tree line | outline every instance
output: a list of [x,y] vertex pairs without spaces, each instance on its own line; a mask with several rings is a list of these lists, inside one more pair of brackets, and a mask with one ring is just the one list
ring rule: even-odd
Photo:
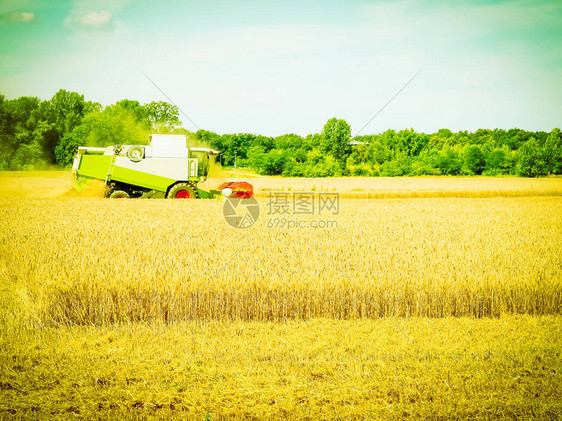
[[562,134],[558,127],[549,132],[531,132],[519,129],[480,129],[473,133],[462,131],[455,133],[445,128],[433,134],[418,133],[411,129],[398,131],[388,130],[380,134],[357,136],[351,139],[351,127],[345,120],[332,118],[325,125],[321,133],[311,134],[305,137],[294,134],[288,134],[277,137],[269,137],[250,134],[230,134],[222,135],[202,130],[195,132],[196,137],[222,152],[222,163],[228,165],[244,166],[252,168],[264,175],[279,175],[295,177],[356,176],[411,176],[434,175],[517,175],[527,177],[538,177],[553,174],[562,174]]
[[279,175],[296,177],[365,176],[476,175],[513,175],[536,177],[562,173],[562,133],[558,127],[548,132],[541,131],[533,132],[520,129],[480,129],[474,132],[441,130],[431,134],[419,133],[411,129],[351,137],[351,126],[343,119],[333,118],[327,121],[321,132],[304,136],[289,134],[273,137],[245,133],[220,135],[203,129],[193,133],[182,128],[177,107],[165,102],[153,102],[146,104],[126,99],[105,107],[95,102],[85,101],[82,94],[60,90],[50,100],[42,101],[32,96],[9,100],[0,95],[0,170],[38,169],[54,165],[65,168],[71,164],[78,146],[107,146],[117,144],[146,144],[149,133],[185,133],[193,144],[204,144],[221,151],[220,160],[223,165],[234,165],[251,168],[264,175]]
[[60,89],[51,99],[42,101],[35,97],[22,97],[8,101],[0,94],[0,170],[23,170],[48,168],[54,166],[65,168],[71,165],[78,146],[94,146],[103,147],[118,144],[147,144],[149,133],[188,133],[180,127],[179,113],[177,107],[165,102],[152,102],[144,105],[132,100],[122,100],[113,105],[103,107],[97,102],[85,101],[83,95]]

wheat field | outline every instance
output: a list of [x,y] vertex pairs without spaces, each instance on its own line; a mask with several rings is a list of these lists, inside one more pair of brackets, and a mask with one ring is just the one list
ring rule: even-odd
[[531,198],[461,199],[341,200],[340,213],[329,218],[337,222],[337,228],[313,229],[267,228],[268,214],[247,230],[234,230],[223,221],[220,200],[180,202],[172,201],[110,201],[103,199],[20,200],[2,199],[2,260],[0,269],[10,281],[7,286],[16,301],[25,301],[29,319],[41,324],[101,324],[138,321],[227,320],[277,321],[323,317],[339,319],[408,316],[444,317],[448,316],[495,317],[504,314],[559,314],[562,307],[562,247],[562,200],[555,197]]
[[[494,196],[491,184],[482,190],[449,189],[451,179],[418,181],[417,196],[406,198],[350,198],[344,193],[352,191],[345,180],[339,180],[341,195],[337,214],[281,215],[269,212],[271,190],[264,186],[258,199],[261,212],[256,224],[246,229],[233,229],[222,216],[224,199],[189,201],[155,200],[111,200],[95,197],[71,197],[61,188],[62,175],[47,178],[38,173],[33,177],[17,177],[18,187],[3,185],[0,189],[0,326],[0,415],[10,418],[87,418],[270,419],[400,419],[410,416],[418,418],[549,418],[560,414],[562,311],[562,196],[557,193],[559,179],[530,180],[508,190],[500,179]],[[395,179],[392,194],[413,189],[410,179]],[[332,184],[319,190],[334,192]]]

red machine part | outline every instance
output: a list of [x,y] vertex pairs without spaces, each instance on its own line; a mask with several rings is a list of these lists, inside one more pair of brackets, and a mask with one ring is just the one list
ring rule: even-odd
[[223,191],[226,187],[232,190],[232,192],[228,197],[235,198],[241,198],[246,199],[252,197],[254,194],[253,187],[250,183],[244,182],[226,182],[221,184],[218,188],[219,191]]

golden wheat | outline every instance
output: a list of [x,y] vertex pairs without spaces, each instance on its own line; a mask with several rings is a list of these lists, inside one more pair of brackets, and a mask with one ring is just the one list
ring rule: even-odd
[[72,199],[31,200],[1,199],[0,267],[9,303],[27,319],[42,324],[100,324],[129,321],[228,320],[280,320],[325,317],[342,319],[393,316],[469,316],[474,317],[497,316],[504,313],[559,314],[562,308],[562,218],[562,198],[546,198],[394,200],[340,200],[340,214],[332,216],[338,228],[314,229],[268,228],[267,206],[262,200],[262,215],[257,224],[246,230],[233,229],[222,219],[222,200],[199,201]]
[[[555,179],[524,181],[518,188],[498,180],[497,189],[465,179],[471,187],[445,188],[452,179],[432,180],[416,189],[400,190],[411,181],[397,179],[389,190],[354,190],[340,179],[337,190],[346,195],[387,194],[442,198],[421,199],[341,200],[339,215],[268,215],[267,184],[260,187],[261,218],[247,230],[232,229],[222,217],[223,199],[192,201],[150,200],[111,200],[60,195],[66,175],[57,178],[19,177],[10,185],[0,185],[0,325],[0,418],[169,419],[343,419],[556,418],[560,412],[560,353],[562,293],[562,202]],[[332,186],[300,187],[301,180],[289,180],[288,189],[333,191]],[[331,226],[320,230],[306,225],[316,220]],[[295,219],[306,224],[296,229]],[[487,196],[529,196],[506,198]]]

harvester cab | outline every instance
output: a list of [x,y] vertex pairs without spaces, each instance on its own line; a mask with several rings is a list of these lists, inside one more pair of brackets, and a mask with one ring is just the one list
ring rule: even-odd
[[79,187],[86,179],[103,180],[106,186],[106,196],[113,198],[138,197],[149,198],[202,198],[213,197],[221,192],[215,190],[207,191],[200,189],[197,184],[207,179],[212,159],[220,153],[216,150],[197,147],[187,147],[187,139],[185,135],[167,135],[151,134],[148,145],[116,145],[105,148],[79,147],[72,166]]

